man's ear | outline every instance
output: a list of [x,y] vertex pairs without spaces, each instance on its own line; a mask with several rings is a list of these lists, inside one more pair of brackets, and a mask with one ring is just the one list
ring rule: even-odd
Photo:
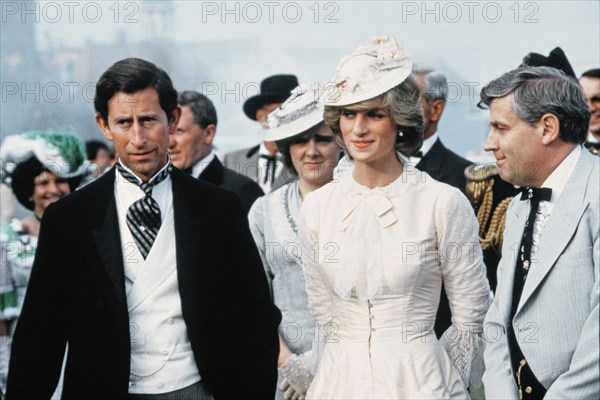
[[171,118],[169,122],[169,135],[173,135],[176,131],[179,121],[181,116],[182,110],[181,106],[177,105],[171,112]]
[[212,124],[209,124],[205,129],[205,137],[203,138],[203,142],[207,145],[211,145],[216,133],[216,125]]
[[110,141],[113,141],[112,133],[110,131],[107,121],[103,118],[102,118],[101,114],[97,112],[95,116],[96,122],[99,127],[101,130],[105,138]]
[[558,119],[554,114],[546,113],[540,119],[538,123],[542,131],[542,142],[544,145],[548,145],[555,141],[559,139],[560,133],[560,123]]
[[436,122],[440,120],[442,115],[445,108],[445,103],[442,99],[437,99],[432,102],[431,107],[431,114],[430,119],[432,122]]

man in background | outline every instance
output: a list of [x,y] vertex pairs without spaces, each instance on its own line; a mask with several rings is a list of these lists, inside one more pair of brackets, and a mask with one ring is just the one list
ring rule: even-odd
[[439,125],[445,108],[448,88],[446,77],[440,72],[430,68],[417,66],[413,71],[421,88],[421,104],[423,108],[424,120],[424,141],[420,151],[415,157],[411,157],[411,161],[416,162],[416,168],[429,174],[432,178],[455,187],[464,193],[466,185],[465,169],[473,163],[458,155],[444,146],[439,135]]
[[[295,179],[293,174],[287,170],[274,142],[264,141],[259,145],[225,154],[224,163],[226,167],[244,175],[257,182],[265,193],[269,193]],[[295,75],[271,75],[262,81],[260,87],[260,93],[247,99],[242,107],[247,117],[259,123],[261,131],[268,129],[267,118],[269,113],[277,108],[290,96],[292,90],[299,84]]]
[[174,135],[170,136],[169,153],[174,166],[191,174],[192,176],[238,194],[247,213],[257,198],[264,194],[261,188],[249,178],[223,166],[214,152],[212,144],[217,130],[217,114],[213,103],[203,94],[193,91],[183,91],[178,96],[178,102],[182,109],[182,114]]
[[593,155],[600,155],[600,68],[596,68],[584,72],[579,80],[579,82],[582,87],[586,102],[591,112],[591,116],[588,133],[585,146]]

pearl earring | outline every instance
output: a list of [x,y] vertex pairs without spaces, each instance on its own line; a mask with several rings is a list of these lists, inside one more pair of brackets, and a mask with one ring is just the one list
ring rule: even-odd
[[404,135],[404,133],[400,130],[398,130],[398,135],[399,137],[403,137]]

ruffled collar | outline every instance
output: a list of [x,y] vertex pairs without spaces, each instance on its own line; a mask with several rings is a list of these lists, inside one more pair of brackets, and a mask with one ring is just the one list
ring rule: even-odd
[[366,202],[377,217],[379,223],[382,228],[386,228],[396,223],[398,219],[393,210],[393,206],[391,199],[403,196],[409,191],[414,189],[417,184],[422,178],[422,172],[417,169],[410,163],[406,157],[399,153],[397,153],[403,165],[403,171],[399,177],[384,187],[378,187],[371,189],[356,182],[351,171],[348,171],[340,177],[340,190],[345,200],[340,206],[340,217],[338,229],[345,232],[352,220],[352,214],[362,202]]

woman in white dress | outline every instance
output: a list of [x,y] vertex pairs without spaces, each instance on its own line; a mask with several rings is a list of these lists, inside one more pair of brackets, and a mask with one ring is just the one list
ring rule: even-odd
[[[315,377],[307,393],[306,399],[467,399],[467,385],[481,386],[483,340],[482,323],[490,301],[490,293],[477,237],[477,222],[467,199],[457,189],[434,180],[409,164],[406,158],[421,148],[423,124],[419,87],[411,74],[412,63],[393,38],[379,37],[370,45],[362,46],[339,62],[333,82],[322,98],[325,104],[325,120],[354,162],[354,166],[340,176],[338,182],[329,184],[305,197],[301,213],[300,235],[303,246],[302,259],[308,297],[315,318],[320,328],[318,365]],[[446,286],[453,317],[453,324],[438,343],[433,329],[442,283]]]
[[311,362],[314,322],[309,309],[300,259],[297,229],[302,200],[307,194],[331,181],[334,169],[340,157],[341,148],[336,142],[332,132],[323,122],[323,105],[317,102],[323,90],[315,86],[311,88],[300,86],[292,91],[292,96],[269,116],[269,129],[265,134],[265,140],[276,141],[287,167],[294,170],[299,179],[255,201],[249,213],[250,228],[262,258],[274,302],[282,311],[282,321],[280,325],[279,388],[276,399],[290,398],[302,399],[312,379]]

